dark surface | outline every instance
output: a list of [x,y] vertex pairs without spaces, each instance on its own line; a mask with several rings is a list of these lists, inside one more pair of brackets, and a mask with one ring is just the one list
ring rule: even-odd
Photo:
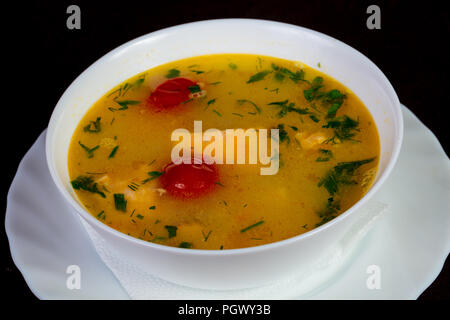
[[[421,2],[417,6],[410,1],[378,1],[374,2],[354,1],[287,1],[254,1],[165,1],[165,7],[154,1],[137,2],[65,1],[41,3],[37,1],[17,4],[14,8],[4,9],[2,13],[7,22],[3,49],[10,57],[3,59],[4,69],[9,65],[14,65],[14,73],[9,75],[2,91],[3,133],[3,153],[4,167],[2,183],[2,206],[5,213],[7,192],[20,160],[40,134],[46,127],[53,108],[64,91],[79,74],[100,57],[116,47],[138,36],[163,28],[187,22],[218,18],[256,18],[280,21],[303,26],[327,34],[344,42],[360,51],[375,63],[390,80],[402,103],[412,110],[425,125],[433,131],[448,154],[449,148],[449,132],[445,110],[449,108],[448,79],[449,64],[444,44],[449,40],[449,17],[446,8]],[[6,236],[2,228],[2,281],[11,299],[35,299],[11,259]],[[450,299],[449,263],[448,258],[443,271],[430,287],[421,295],[420,299]],[[81,30],[67,30],[66,25],[66,7],[74,3],[81,7]],[[366,26],[366,9],[369,4],[378,4],[381,9],[381,30],[369,30]]]

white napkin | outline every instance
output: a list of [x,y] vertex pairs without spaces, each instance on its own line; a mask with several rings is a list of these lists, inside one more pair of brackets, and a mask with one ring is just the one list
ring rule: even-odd
[[91,226],[80,217],[81,221],[91,239],[96,250],[103,261],[111,270],[117,278],[131,299],[178,299],[182,300],[233,299],[241,300],[248,299],[281,299],[306,298],[337,271],[342,263],[350,254],[356,245],[372,228],[374,224],[388,209],[387,205],[372,199],[357,213],[359,217],[346,235],[324,257],[310,272],[299,275],[294,275],[287,279],[271,285],[252,289],[217,291],[192,288],[179,285],[160,279],[145,271],[140,267],[129,262],[122,258],[118,252],[109,246]]

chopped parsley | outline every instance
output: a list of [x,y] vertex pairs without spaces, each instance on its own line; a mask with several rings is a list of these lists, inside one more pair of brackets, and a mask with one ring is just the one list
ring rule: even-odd
[[305,81],[304,76],[305,74],[303,70],[299,70],[295,72],[292,71],[286,68],[278,66],[274,64],[272,64],[272,68],[275,72],[274,78],[278,81],[283,81],[285,77],[287,77],[295,83],[297,83],[300,81]]
[[180,75],[180,71],[176,69],[172,68],[174,69],[171,69],[167,72],[166,77],[167,78],[169,79],[179,77]]
[[263,70],[265,71],[261,71],[251,76],[247,82],[247,83],[251,83],[256,82],[262,80],[269,74],[273,71],[269,70]]
[[323,78],[321,77],[315,77],[312,82],[311,85],[310,89],[308,89],[304,90],[304,95],[305,99],[309,102],[313,101],[315,99],[320,96],[318,90],[323,87]]
[[114,157],[119,147],[120,146],[115,146],[111,152],[108,157],[108,159],[110,159]]
[[323,209],[317,213],[318,215],[321,219],[321,221],[314,226],[316,227],[320,226],[330,221],[336,217],[338,212],[341,208],[339,202],[336,202],[333,197],[328,198],[328,199],[324,209]]
[[211,110],[219,116],[222,117],[222,114],[215,109]]
[[297,108],[295,107],[295,103],[291,102],[290,103],[288,99],[283,101],[272,102],[267,105],[273,105],[278,107],[281,109],[277,114],[279,118],[286,116],[288,112],[295,112],[301,115],[308,114],[309,112],[307,108]]
[[172,226],[166,225],[165,228],[168,232],[168,238],[176,237],[177,229],[179,229],[175,226]]
[[243,233],[255,227],[262,225],[264,222],[264,220],[263,220],[256,222],[256,223],[249,226],[239,231],[242,233]]
[[124,194],[114,194],[114,201],[116,210],[126,212],[127,202],[127,201],[125,198]]
[[290,143],[290,139],[288,134],[287,132],[284,128],[284,124],[279,124],[277,127],[277,128],[279,131],[279,139],[280,143],[284,143],[282,142],[287,141],[288,145]]
[[104,193],[98,189],[98,184],[93,181],[92,177],[86,176],[78,176],[76,179],[71,181],[71,184],[74,190],[82,190],[90,192],[99,194],[100,196],[104,198],[106,197]]
[[206,235],[202,230],[202,234],[205,242],[207,241],[209,237],[212,232],[212,230],[210,230]]
[[318,121],[319,123],[319,118],[317,118],[317,116],[313,114],[312,114],[308,117],[310,117],[310,119],[317,123]]
[[320,100],[326,106],[328,106],[327,117],[331,118],[335,117],[338,110],[342,105],[346,96],[337,89],[333,89],[329,91],[323,91],[319,90],[323,87],[323,77],[317,77],[313,79],[313,80],[309,89],[304,90],[304,96],[307,101],[311,102],[314,100]]
[[136,217],[141,220],[144,219],[144,216],[140,214],[136,214],[138,215]]
[[330,143],[337,144],[336,137],[340,141],[351,140],[357,142],[359,141],[352,138],[356,135],[355,131],[359,131],[358,127],[359,121],[353,119],[346,115],[342,116],[344,117],[339,117],[329,120],[326,125],[323,126],[323,128],[330,128],[334,129],[334,136],[324,142],[325,143]]
[[131,89],[135,87],[138,87],[144,82],[146,75],[144,74],[140,76],[139,77],[133,84],[129,84],[128,82],[123,85],[120,86],[120,87],[109,94],[108,93],[108,97],[113,96],[111,95],[117,94],[114,99],[119,98],[117,97],[123,96]]
[[141,103],[140,101],[132,100],[124,100],[120,101],[117,101],[115,102],[121,106],[122,107],[116,110],[124,110],[128,109],[128,106],[131,105],[136,105]]
[[260,115],[261,111],[261,110],[253,101],[245,99],[241,99],[237,100],[237,102],[239,105],[242,105],[246,103],[251,104]]
[[187,249],[192,248],[193,244],[192,246],[192,243],[186,242],[182,242],[179,244],[179,248],[185,248]]
[[129,189],[133,191],[137,191],[139,188],[139,184],[135,183],[136,182],[131,182],[128,186]]
[[233,63],[229,63],[229,65],[228,65],[230,69],[235,70],[237,69],[237,65]]
[[86,126],[84,128],[84,132],[95,133],[97,133],[101,131],[101,122],[100,124],[101,118],[97,116],[96,121],[90,121],[90,123]]
[[274,88],[276,89],[269,90],[269,92],[275,92],[277,95],[279,91],[279,88]]
[[319,153],[320,152],[322,156],[320,156],[314,161],[319,162],[326,162],[333,158],[333,154],[331,150],[321,149],[319,149]]
[[199,85],[192,85],[194,86],[189,86],[188,88],[191,93],[196,93],[201,92],[201,89]]
[[361,160],[348,162],[342,162],[338,163],[335,167],[328,171],[324,177],[318,182],[318,187],[324,187],[328,192],[332,196],[338,192],[340,185],[347,185],[358,184],[354,179],[353,181],[354,172],[361,166],[368,163],[372,162],[375,158]]
[[151,176],[143,181],[142,180],[142,184],[146,184],[145,183],[155,179],[159,177],[164,174],[164,172],[156,171],[152,171],[147,173],[149,174],[147,175]]
[[205,72],[201,70],[189,70],[192,72],[197,74],[201,74]]
[[92,148],[90,148],[86,146],[79,141],[80,142],[78,142],[81,147],[86,151],[88,159],[89,158],[90,158],[94,157],[94,153],[92,153],[100,147],[99,145],[98,145]]
[[141,76],[132,84],[131,85],[127,82],[123,87],[121,91],[122,91],[120,95],[123,96],[127,93],[130,89],[138,87],[143,83],[145,79],[145,75]]
[[97,214],[97,218],[100,220],[105,220],[106,216],[104,211],[102,210],[101,212]]

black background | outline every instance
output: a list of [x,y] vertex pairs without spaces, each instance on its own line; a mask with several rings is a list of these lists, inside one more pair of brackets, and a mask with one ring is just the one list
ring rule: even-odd
[[[72,1],[33,1],[17,3],[10,7],[3,7],[2,16],[3,23],[2,50],[4,54],[2,71],[13,70],[5,75],[2,90],[2,147],[3,171],[1,204],[5,213],[7,192],[21,159],[47,125],[52,111],[63,92],[80,73],[102,56],[116,47],[134,38],[159,29],[187,22],[219,18],[256,18],[280,21],[302,26],[327,34],[344,42],[363,53],[381,69],[391,82],[401,100],[438,138],[447,153],[449,149],[447,110],[450,106],[448,83],[449,60],[447,51],[444,47],[449,38],[449,20],[447,7],[442,7],[444,2],[380,1],[304,1],[298,0],[289,2],[269,0],[247,1],[174,1]],[[2,259],[1,269],[2,281],[11,299],[35,299],[11,259],[6,235],[2,227],[1,237]],[[432,285],[421,295],[420,299],[450,299],[450,264],[447,260],[442,272]],[[81,7],[81,30],[67,30],[66,25],[66,9],[72,3]],[[367,6],[376,3],[381,9],[381,30],[369,30],[366,26]]]

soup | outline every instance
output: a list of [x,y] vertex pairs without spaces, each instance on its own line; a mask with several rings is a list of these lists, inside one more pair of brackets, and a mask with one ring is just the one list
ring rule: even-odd
[[[183,248],[222,250],[255,246],[285,239],[307,232],[333,219],[356,203],[367,191],[376,175],[380,150],[378,133],[372,117],[358,97],[342,84],[317,70],[299,63],[271,57],[245,54],[219,54],[188,58],[159,66],[131,78],[114,88],[95,103],[84,116],[73,135],[68,156],[69,173],[74,191],[82,204],[97,219],[118,231],[146,241]],[[261,164],[173,163],[171,156],[175,143],[171,138],[174,131],[183,127],[193,133],[195,121],[201,121],[203,131],[213,128],[223,131],[230,129],[277,129],[278,169],[275,174],[263,175],[260,170]]]

